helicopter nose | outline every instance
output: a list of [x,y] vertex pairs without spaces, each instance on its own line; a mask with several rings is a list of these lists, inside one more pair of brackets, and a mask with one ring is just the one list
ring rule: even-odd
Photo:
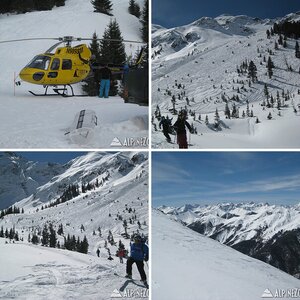
[[41,80],[44,76],[45,75],[44,72],[36,72],[36,70],[32,70],[31,68],[23,68],[20,73],[19,75],[22,80],[31,83],[36,83]]
[[28,72],[27,68],[24,68],[20,71],[19,76],[23,81],[30,82],[28,81],[32,80],[32,74],[29,72]]

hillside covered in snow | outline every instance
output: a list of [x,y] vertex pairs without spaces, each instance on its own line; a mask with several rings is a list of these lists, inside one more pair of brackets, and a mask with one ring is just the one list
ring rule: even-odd
[[[154,148],[178,148],[175,135],[171,135],[172,143],[167,143],[164,136],[159,127],[160,116],[168,116],[174,125],[177,118],[177,113],[183,110],[188,111],[188,121],[194,128],[194,134],[188,135],[188,141],[191,148],[299,148],[299,133],[296,129],[299,123],[300,87],[299,83],[300,79],[300,59],[295,56],[296,39],[292,37],[286,37],[284,42],[280,43],[280,34],[267,35],[276,21],[279,25],[283,21],[300,22],[299,14],[291,14],[285,17],[274,20],[263,20],[242,15],[238,16],[222,15],[215,18],[203,17],[188,25],[169,29],[157,25],[152,26],[152,143]],[[273,64],[271,75],[268,70],[269,58]],[[254,70],[255,76],[251,78],[249,69]]]
[[152,275],[153,293],[153,299],[167,300],[168,299],[179,300],[183,299],[192,300],[196,299],[233,300],[245,299],[246,300],[258,300],[264,298],[282,297],[284,290],[285,296],[289,293],[295,295],[299,293],[300,284],[298,280],[287,274],[269,265],[244,255],[230,248],[197,233],[157,211],[153,211],[152,217],[153,270]]
[[[112,0],[112,16],[95,12],[91,1],[67,0],[65,6],[55,7],[50,11],[38,11],[22,14],[0,14],[0,63],[2,70],[0,77],[0,101],[2,105],[0,116],[2,123],[0,130],[0,147],[5,149],[50,148],[109,148],[117,145],[111,143],[116,137],[119,142],[118,147],[131,148],[144,148],[148,145],[139,141],[143,138],[148,138],[148,108],[133,104],[125,103],[121,96],[114,96],[107,99],[100,99],[96,97],[68,97],[54,96],[48,97],[34,96],[28,92],[30,90],[39,94],[44,94],[44,87],[23,82],[18,86],[14,85],[14,80],[19,81],[18,74],[35,56],[43,53],[58,41],[46,40],[46,38],[58,38],[66,36],[71,36],[81,38],[92,38],[94,32],[101,39],[111,20],[116,20],[124,40],[141,41],[141,32],[142,24],[140,20],[128,12],[128,0]],[[97,118],[97,125],[91,132],[88,139],[74,140],[69,132],[75,129],[78,119],[75,115],[83,110],[89,110],[94,112]],[[135,57],[136,53],[140,48],[142,44],[132,43],[124,43],[127,57]],[[82,95],[82,82],[72,86],[76,95]],[[39,40],[8,43],[1,43],[1,41],[43,38]],[[143,8],[144,1],[140,0],[136,2]],[[84,42],[74,42],[72,46],[81,44]],[[131,144],[125,141],[132,137]],[[87,45],[90,46],[90,41],[86,41]]]
[[[110,299],[111,295],[121,294],[130,292],[147,296],[148,291],[140,281],[140,277],[134,264],[133,267],[133,280],[127,280],[123,277],[126,273],[126,258],[122,264],[116,254],[122,246],[129,252],[132,234],[138,233],[148,240],[148,157],[146,153],[130,152],[117,153],[95,152],[74,159],[62,167],[59,173],[46,182],[39,185],[33,194],[13,204],[23,212],[5,214],[0,220],[0,235],[4,235],[0,240],[1,263],[0,280],[1,287],[0,298],[23,299],[49,299],[49,295],[56,299]],[[97,258],[97,249],[101,251]],[[144,269],[148,275],[147,265]],[[89,244],[86,248],[86,239]],[[56,238],[53,242],[53,234]]]
[[193,230],[231,247],[243,253],[268,263],[300,279],[300,245],[299,241],[300,227],[300,208],[299,204],[294,206],[285,206],[250,203],[242,203],[238,204],[228,203],[224,203],[216,205],[186,205],[176,208],[161,206],[159,210]]

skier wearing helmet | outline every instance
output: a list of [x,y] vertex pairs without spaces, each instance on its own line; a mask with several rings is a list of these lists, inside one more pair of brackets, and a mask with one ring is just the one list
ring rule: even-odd
[[147,286],[147,280],[146,275],[144,269],[144,264],[143,260],[148,261],[148,247],[143,241],[140,235],[136,234],[133,238],[133,243],[130,243],[130,255],[127,261],[126,270],[127,274],[125,277],[132,279],[132,266],[135,262],[136,263],[139,273],[141,277],[141,281]]

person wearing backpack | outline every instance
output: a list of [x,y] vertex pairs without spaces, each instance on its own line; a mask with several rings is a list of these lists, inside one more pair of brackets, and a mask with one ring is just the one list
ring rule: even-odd
[[171,139],[169,134],[171,129],[170,128],[172,124],[171,125],[171,121],[168,117],[168,115],[166,119],[163,115],[159,124],[159,126],[160,130],[162,126],[163,130],[163,133],[166,138],[169,143],[171,142]]
[[132,265],[135,263],[137,266],[139,273],[141,277],[141,281],[146,285],[147,285],[147,281],[146,274],[144,270],[144,261],[148,261],[149,256],[149,251],[148,247],[142,240],[141,236],[137,234],[136,234],[133,239],[134,242],[130,244],[130,255],[127,261],[126,270],[127,275],[124,277],[132,279]]
[[192,132],[192,128],[190,124],[186,121],[187,117],[187,113],[184,110],[179,113],[177,121],[175,122],[173,126],[177,134],[177,142],[179,146],[180,149],[187,149],[188,147],[187,137],[186,132],[186,127],[188,128],[190,132]]

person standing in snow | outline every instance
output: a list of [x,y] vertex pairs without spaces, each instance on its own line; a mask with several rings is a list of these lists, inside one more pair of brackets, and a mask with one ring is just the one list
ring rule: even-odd
[[96,252],[98,257],[100,257],[100,249],[98,248]]
[[190,124],[186,121],[187,117],[186,111],[181,111],[178,116],[178,118],[176,122],[175,122],[173,126],[177,134],[177,142],[179,146],[180,149],[187,149],[188,147],[187,137],[186,132],[186,127],[188,128],[190,132],[192,132],[192,128]]
[[143,242],[141,236],[137,234],[133,237],[134,242],[130,244],[130,256],[127,261],[126,270],[127,275],[124,277],[128,278],[132,278],[132,266],[135,262],[136,263],[141,279],[145,285],[147,285],[147,281],[146,274],[144,270],[144,261],[148,261],[148,255],[149,250],[147,245]]
[[100,86],[99,97],[102,98],[104,97],[107,98],[109,97],[110,83],[112,75],[111,71],[108,66],[108,64],[106,64],[104,68],[101,68],[99,73],[100,73],[101,80],[100,81]]
[[160,130],[162,126],[163,130],[163,133],[169,143],[171,142],[171,139],[169,134],[170,130],[171,120],[167,117],[166,119],[163,115],[159,124],[159,126]]
[[125,256],[125,249],[119,249],[118,254],[119,260],[120,258],[120,263],[123,263],[123,259]]

